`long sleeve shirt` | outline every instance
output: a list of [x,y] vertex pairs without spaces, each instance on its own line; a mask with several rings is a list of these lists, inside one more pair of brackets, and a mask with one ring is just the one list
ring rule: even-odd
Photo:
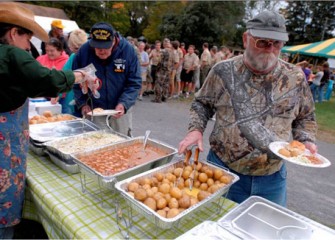
[[195,130],[204,131],[210,117],[216,112],[216,121],[209,140],[211,148],[223,162],[227,164],[230,168],[244,175],[269,175],[279,170],[283,163],[281,159],[275,155],[267,148],[272,141],[288,141],[292,138],[302,142],[309,141],[314,142],[317,126],[315,119],[313,99],[309,87],[306,82],[304,74],[301,69],[279,59],[275,68],[269,73],[265,75],[254,75],[243,63],[243,55],[216,64],[211,70],[204,85],[196,95],[191,107],[191,121],[189,125],[189,131]]

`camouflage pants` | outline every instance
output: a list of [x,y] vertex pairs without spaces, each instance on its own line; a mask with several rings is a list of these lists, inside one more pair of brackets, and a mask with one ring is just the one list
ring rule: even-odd
[[155,94],[155,100],[160,101],[164,98],[167,99],[169,91],[170,72],[166,71],[162,72],[157,72],[155,84],[154,88]]

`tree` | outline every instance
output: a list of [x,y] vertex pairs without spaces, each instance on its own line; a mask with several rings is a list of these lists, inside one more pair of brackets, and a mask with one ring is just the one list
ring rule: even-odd
[[294,45],[314,42],[319,41],[333,37],[332,32],[335,27],[335,22],[333,21],[335,18],[335,3],[326,1],[322,2],[306,1],[295,1],[289,3],[286,9],[287,29],[289,33],[289,41],[286,45]]

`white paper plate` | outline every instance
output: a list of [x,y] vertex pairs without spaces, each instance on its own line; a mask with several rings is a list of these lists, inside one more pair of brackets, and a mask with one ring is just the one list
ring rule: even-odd
[[[292,163],[303,166],[310,167],[319,168],[323,168],[327,167],[331,165],[331,163],[328,159],[324,157],[319,154],[315,154],[316,157],[320,159],[323,163],[321,164],[306,163],[298,160],[299,157],[286,157],[282,155],[278,152],[281,148],[285,148],[289,143],[288,142],[278,141],[276,142],[274,142],[270,143],[269,148],[273,153],[285,160]],[[308,156],[312,155],[309,150],[306,149],[304,153],[302,155]]]
[[120,113],[120,111],[114,110],[102,110],[104,111],[95,112],[94,111],[92,115],[92,111],[87,113],[87,115],[94,116],[104,116],[111,115],[115,115],[119,113]]

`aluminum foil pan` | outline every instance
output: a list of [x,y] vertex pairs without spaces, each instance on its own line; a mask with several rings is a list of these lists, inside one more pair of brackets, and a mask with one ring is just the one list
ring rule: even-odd
[[230,172],[211,164],[205,162],[201,162],[204,166],[208,166],[212,170],[216,169],[220,169],[232,177],[232,182],[220,188],[214,193],[205,199],[180,213],[176,217],[172,218],[165,218],[161,216],[143,203],[133,198],[127,191],[127,185],[131,182],[135,180],[139,180],[143,178],[149,177],[153,177],[157,173],[164,173],[171,169],[183,167],[183,161],[179,161],[152,170],[124,180],[115,184],[115,188],[120,191],[122,195],[128,203],[129,206],[137,212],[147,218],[150,222],[163,229],[169,229],[177,225],[180,220],[184,219],[188,216],[192,215],[194,212],[199,211],[213,202],[217,201],[221,198],[223,194],[227,192],[232,184],[239,180],[238,176]]
[[52,154],[50,151],[46,150],[45,152],[48,154],[52,162],[59,167],[65,171],[72,174],[78,173],[80,172],[79,167],[77,164],[73,163],[74,164],[69,164],[65,162],[60,158],[56,155]]
[[112,150],[117,149],[121,147],[130,146],[135,143],[143,143],[145,137],[138,137],[136,138],[130,139],[123,142],[113,144],[97,148],[93,150],[89,150],[84,152],[71,155],[74,162],[77,163],[80,169],[81,173],[91,177],[91,178],[96,180],[100,183],[107,183],[108,188],[114,188],[115,181],[120,181],[135,175],[152,169],[161,166],[170,162],[175,154],[177,153],[177,149],[173,147],[159,141],[155,140],[149,138],[147,144],[158,148],[168,153],[164,156],[136,166],[120,172],[110,175],[104,175],[82,162],[79,158],[82,156],[97,154],[102,150]]
[[[335,231],[312,220],[298,214],[288,209],[278,205],[263,198],[256,196],[250,197],[235,208],[218,221],[218,224],[225,229],[237,236],[243,239],[307,239],[305,240],[319,239],[328,240],[335,239]],[[258,230],[262,228],[262,232]]]
[[40,124],[34,124],[29,126],[30,137],[33,141],[42,143],[45,142],[61,138],[66,137],[72,136],[88,132],[99,130],[99,127],[87,120],[83,119],[78,119],[76,120],[64,121],[60,122],[56,122]]
[[61,159],[65,161],[69,164],[75,164],[71,155],[72,154],[78,153],[98,148],[104,146],[108,145],[113,144],[127,140],[129,137],[116,132],[113,132],[109,130],[101,130],[99,131],[90,132],[64,138],[49,141],[43,144],[49,152],[57,156]]
[[46,155],[45,151],[45,147],[41,146],[43,145],[38,145],[34,144],[31,140],[29,143],[29,149],[33,151],[36,155],[41,156],[42,156]]

